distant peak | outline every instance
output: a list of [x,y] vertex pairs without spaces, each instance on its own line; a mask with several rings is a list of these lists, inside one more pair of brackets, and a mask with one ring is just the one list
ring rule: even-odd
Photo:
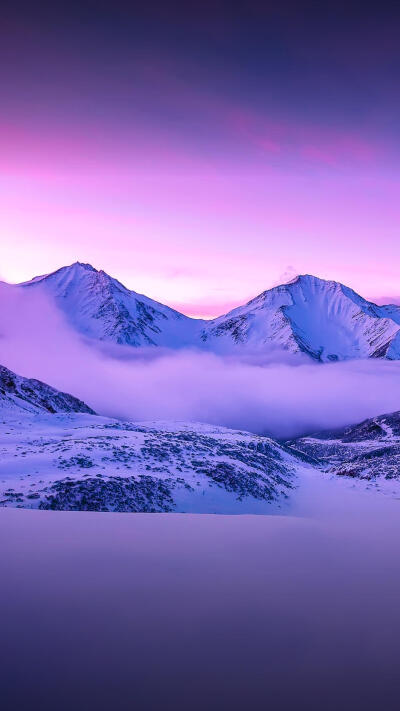
[[77,261],[71,264],[63,266],[52,272],[33,277],[31,280],[20,283],[20,286],[26,286],[51,279],[57,276],[66,275],[70,276],[77,273],[77,271],[82,272],[82,271],[98,273],[98,271],[91,265],[87,263]]
[[302,275],[297,275],[288,281],[273,286],[264,291],[249,301],[246,305],[250,305],[264,299],[272,294],[290,289],[290,287],[298,285],[304,289],[311,288],[315,288],[320,289],[332,287],[343,286],[337,281],[323,279],[310,274],[300,274]]
[[315,276],[311,274],[299,274],[290,281],[286,283],[294,283],[298,281],[327,281],[319,277]]
[[[303,275],[296,275],[287,281],[282,283],[283,284],[279,284],[279,286],[283,286],[296,283],[301,279]],[[274,288],[273,286],[272,288]]]
[[270,291],[273,291],[277,289],[281,290],[281,289],[292,285],[299,284],[303,285],[316,284],[321,285],[328,284],[338,284],[338,282],[321,278],[310,274],[298,274],[289,280],[285,282],[280,283],[266,290],[263,294],[265,294]]
[[326,279],[309,274],[302,274],[298,275],[289,281],[282,285],[284,286],[297,283],[304,284],[308,284],[312,283],[317,284],[338,284],[338,282],[331,280]]
[[275,288],[280,288],[299,283],[321,282],[325,282],[326,280],[320,278],[310,274],[298,274],[288,280],[277,283],[268,290],[277,289]]
[[84,263],[77,261],[68,267],[65,267],[66,269],[74,267],[79,267],[88,271],[91,271],[95,272],[99,271],[95,269],[92,265],[88,263]]

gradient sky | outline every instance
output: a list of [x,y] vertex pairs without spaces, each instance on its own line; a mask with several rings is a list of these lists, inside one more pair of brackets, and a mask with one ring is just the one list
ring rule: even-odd
[[117,2],[21,3],[2,3],[0,31],[0,278],[19,282],[79,259],[104,269],[130,287],[193,315],[217,315],[297,273],[308,273],[345,282],[366,297],[391,299],[400,297],[400,89],[400,19],[392,4],[363,5],[362,12],[350,3],[248,2],[233,10],[231,2],[149,2],[137,10]]

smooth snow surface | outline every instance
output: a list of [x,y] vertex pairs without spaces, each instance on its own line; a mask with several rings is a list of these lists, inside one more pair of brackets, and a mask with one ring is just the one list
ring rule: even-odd
[[259,709],[314,711],[397,710],[399,696],[398,663],[400,656],[400,568],[398,564],[398,543],[400,539],[400,502],[367,491],[362,494],[355,484],[307,473],[300,489],[297,509],[289,516],[212,516],[208,515],[83,513],[0,509],[0,562],[3,573],[0,594],[2,621],[1,667],[3,708],[10,709],[152,709]]

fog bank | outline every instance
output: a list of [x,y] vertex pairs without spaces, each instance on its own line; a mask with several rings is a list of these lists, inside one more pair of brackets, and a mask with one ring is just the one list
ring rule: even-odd
[[186,350],[142,349],[102,344],[101,347],[78,335],[66,322],[62,313],[39,293],[0,284],[0,362],[23,376],[37,378],[81,398],[100,414],[132,420],[170,419],[199,421],[258,432],[266,432],[276,437],[290,437],[319,429],[343,425],[400,408],[400,363],[374,360],[319,364],[275,350],[243,357],[221,356],[210,353]]

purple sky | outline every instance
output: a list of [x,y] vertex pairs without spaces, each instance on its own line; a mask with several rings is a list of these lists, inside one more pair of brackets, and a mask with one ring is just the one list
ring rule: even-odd
[[122,4],[80,2],[64,11],[45,4],[14,3],[11,10],[4,9],[0,46],[1,113],[0,118],[0,276],[11,281],[20,281],[79,259],[104,269],[132,288],[193,315],[216,315],[296,273],[309,273],[345,282],[367,297],[392,299],[400,295],[399,270],[400,181],[399,18],[383,4],[377,9],[365,7],[362,16],[349,4],[324,5],[323,12],[310,3],[250,3],[235,11],[226,3],[188,3],[184,12],[178,3],[151,3],[149,9],[126,10]]

